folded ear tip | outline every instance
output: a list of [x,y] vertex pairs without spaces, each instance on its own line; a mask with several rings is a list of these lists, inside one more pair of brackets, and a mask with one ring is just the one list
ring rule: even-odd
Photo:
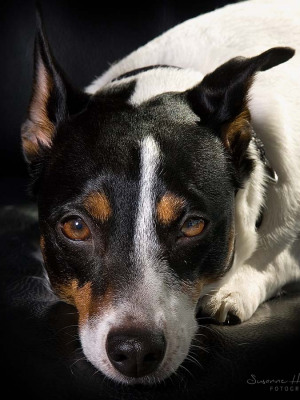
[[[262,61],[264,59],[263,64],[261,66],[260,70],[263,71],[267,70],[271,68],[287,61],[293,57],[295,53],[295,49],[290,47],[275,47],[270,49],[264,53],[263,52],[259,57],[263,56]],[[268,56],[265,59],[264,58],[264,56]]]
[[296,49],[289,47],[286,48],[289,50],[290,54],[290,58],[292,58],[296,53]]
[[280,47],[278,48],[281,53],[283,57],[286,61],[293,57],[294,56],[296,51],[295,50],[294,48],[288,47]]

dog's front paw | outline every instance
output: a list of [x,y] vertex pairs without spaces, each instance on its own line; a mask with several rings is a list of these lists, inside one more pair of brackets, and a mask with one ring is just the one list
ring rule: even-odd
[[254,293],[250,293],[245,290],[230,290],[230,288],[222,288],[217,291],[205,295],[201,300],[200,309],[211,316],[219,322],[223,324],[236,324],[244,321],[250,318],[256,310],[260,303],[258,297]]

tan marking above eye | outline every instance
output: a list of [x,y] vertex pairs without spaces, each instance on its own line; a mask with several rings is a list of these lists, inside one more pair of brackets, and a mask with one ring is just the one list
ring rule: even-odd
[[184,206],[184,199],[172,193],[168,192],[160,199],[160,200],[157,205],[157,216],[158,222],[162,224],[167,225],[174,221],[179,217],[180,213]]
[[94,192],[90,194],[89,194],[84,201],[84,206],[91,216],[92,216],[96,219],[102,222],[104,222],[108,220],[112,213],[112,211],[109,200],[105,194],[100,192]]
[[91,237],[91,233],[89,228],[87,225],[81,218],[77,217],[78,218],[71,218],[66,221],[62,223],[61,228],[64,235],[68,238],[75,241],[84,241]]
[[201,234],[203,231],[205,227],[205,221],[201,218],[188,218],[190,219],[186,220],[181,229],[182,233],[187,237],[193,237]]

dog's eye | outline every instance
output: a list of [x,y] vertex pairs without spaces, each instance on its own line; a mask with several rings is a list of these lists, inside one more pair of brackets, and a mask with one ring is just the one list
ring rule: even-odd
[[203,231],[205,227],[205,223],[204,219],[200,218],[191,218],[187,220],[186,220],[181,229],[182,234],[187,237],[192,237],[200,235]]
[[68,238],[75,241],[84,241],[90,238],[91,234],[90,230],[85,222],[79,217],[75,217],[69,219],[62,223],[62,224],[61,228],[64,235]]

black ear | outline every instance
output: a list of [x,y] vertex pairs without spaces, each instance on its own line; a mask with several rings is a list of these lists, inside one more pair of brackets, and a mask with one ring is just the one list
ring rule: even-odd
[[59,123],[67,118],[83,109],[88,100],[89,95],[74,88],[70,84],[53,56],[44,31],[40,10],[37,10],[37,31],[35,40],[34,59],[34,72],[32,93],[28,111],[28,118],[23,124],[21,129],[23,150],[27,162],[31,163],[37,160],[43,152],[51,147],[53,138]]
[[226,147],[233,152],[239,152],[240,156],[247,147],[251,138],[250,123],[250,114],[247,108],[247,95],[253,81],[255,74],[259,71],[264,71],[269,69],[290,59],[295,53],[294,49],[287,47],[276,47],[270,49],[259,55],[251,58],[236,57],[230,60],[211,73],[205,76],[201,83],[186,92],[187,98],[194,112],[199,116],[202,123],[220,128],[222,139]]

